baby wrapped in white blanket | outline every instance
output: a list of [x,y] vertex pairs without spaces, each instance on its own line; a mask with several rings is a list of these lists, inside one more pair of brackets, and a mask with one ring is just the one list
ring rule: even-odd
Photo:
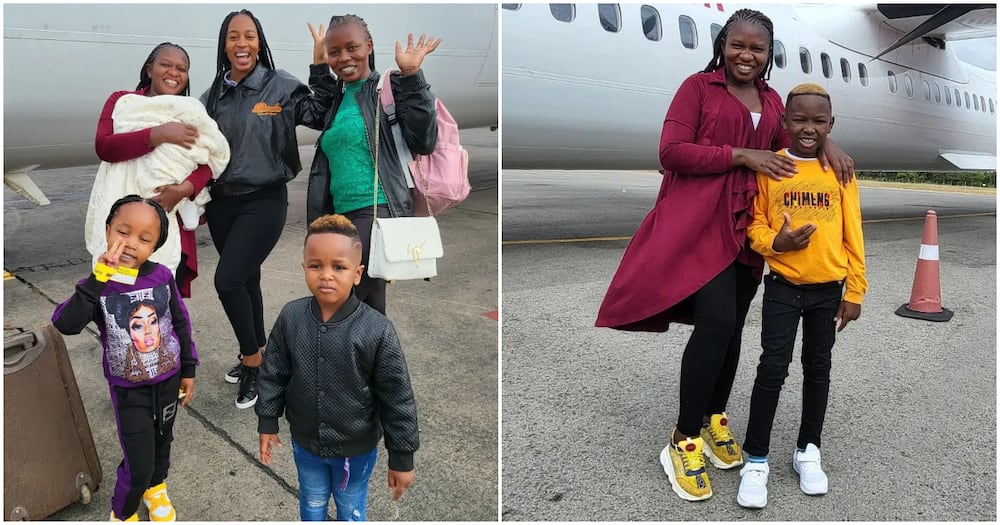
[[[197,127],[199,135],[193,147],[189,149],[170,143],[163,143],[151,152],[138,158],[120,162],[102,162],[96,175],[86,216],[86,243],[95,264],[99,256],[107,250],[105,220],[114,202],[125,195],[136,194],[148,198],[155,196],[154,189],[160,186],[182,183],[201,163],[209,166],[213,178],[218,178],[228,164],[230,156],[229,146],[214,120],[209,116],[200,101],[190,96],[162,95],[150,97],[127,93],[119,98],[112,115],[115,133],[131,132],[171,122],[181,122]],[[149,258],[167,266],[175,273],[180,262],[181,253],[179,227],[175,214],[168,213],[169,222],[167,242]],[[196,228],[205,205],[210,199],[208,188],[204,188],[193,200],[182,199],[174,209],[181,214],[185,228],[192,231]]]

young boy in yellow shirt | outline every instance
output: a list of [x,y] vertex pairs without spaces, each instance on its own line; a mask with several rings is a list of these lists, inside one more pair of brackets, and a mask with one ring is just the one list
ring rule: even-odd
[[758,193],[754,206],[754,220],[747,232],[753,249],[763,255],[771,272],[766,276],[762,316],[762,353],[753,390],[747,431],[743,448],[749,459],[742,470],[737,502],[745,508],[763,508],[767,502],[768,455],[770,434],[780,393],[791,360],[800,317],[802,322],[803,401],[797,449],[793,454],[793,469],[799,474],[801,491],[814,496],[827,493],[828,479],[821,466],[820,441],[829,392],[831,355],[836,333],[860,316],[862,298],[867,289],[859,194],[856,180],[842,187],[832,172],[824,172],[816,157],[833,125],[832,106],[828,92],[818,84],[799,84],[787,96],[783,125],[791,135],[792,145],[779,153],[796,160],[797,175],[778,181],[758,172]]

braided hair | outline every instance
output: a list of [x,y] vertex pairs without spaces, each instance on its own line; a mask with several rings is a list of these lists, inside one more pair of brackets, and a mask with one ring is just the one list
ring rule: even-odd
[[256,28],[259,45],[258,50],[258,64],[262,64],[269,69],[275,69],[273,57],[259,20],[247,8],[239,11],[233,11],[226,16],[220,28],[217,49],[217,73],[209,90],[206,107],[208,114],[214,118],[217,101],[221,93],[224,75],[233,68],[226,52],[226,42],[229,25],[233,17],[240,15],[246,15],[251,18]]
[[769,44],[767,64],[760,76],[760,80],[768,80],[773,66],[773,50],[774,34],[772,21],[765,15],[758,11],[750,9],[739,9],[727,21],[716,37],[713,44],[713,57],[703,72],[713,72],[724,65],[723,48],[732,26],[740,22],[761,26],[769,33]]
[[[190,66],[190,59],[185,49],[179,45],[169,42],[163,42],[155,47],[145,61],[140,71],[140,81],[135,90],[143,89],[151,85],[152,80],[147,71],[148,67],[152,65],[161,50],[168,48],[173,48],[182,52]],[[180,95],[187,96],[190,94],[190,77]]]
[[154,251],[158,249],[164,245],[168,234],[168,220],[166,212],[162,206],[157,202],[151,199],[144,198],[135,194],[130,194],[117,200],[112,206],[106,220],[106,225],[110,226],[119,209],[126,204],[136,202],[142,202],[148,204],[153,207],[157,214],[160,223],[159,236]]
[[[370,31],[365,20],[359,16],[352,14],[347,14],[345,15],[334,15],[331,19],[328,26],[328,30],[338,26],[354,23],[360,25],[365,32],[369,41],[373,41]],[[375,63],[374,44],[373,46],[373,51],[369,54],[368,63],[370,71],[375,71]]]

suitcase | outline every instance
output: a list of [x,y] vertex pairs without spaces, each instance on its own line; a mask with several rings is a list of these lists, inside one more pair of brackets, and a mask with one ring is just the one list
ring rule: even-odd
[[10,334],[5,329],[4,348],[4,520],[42,520],[76,501],[89,505],[92,492],[97,490],[102,479],[102,473],[91,431],[62,335],[49,324],[40,330]]

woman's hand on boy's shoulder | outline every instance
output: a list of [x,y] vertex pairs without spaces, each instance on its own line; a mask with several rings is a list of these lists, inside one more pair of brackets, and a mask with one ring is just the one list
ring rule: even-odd
[[265,434],[261,433],[259,436],[260,456],[261,463],[265,465],[270,465],[273,455],[273,448],[283,446],[277,434]]
[[393,491],[392,500],[398,500],[413,481],[415,477],[415,470],[405,471],[397,471],[389,469],[388,472],[388,487]]
[[850,321],[857,320],[860,316],[862,305],[846,301],[842,301],[835,316],[835,322],[839,321],[839,326],[837,332],[842,331]]

